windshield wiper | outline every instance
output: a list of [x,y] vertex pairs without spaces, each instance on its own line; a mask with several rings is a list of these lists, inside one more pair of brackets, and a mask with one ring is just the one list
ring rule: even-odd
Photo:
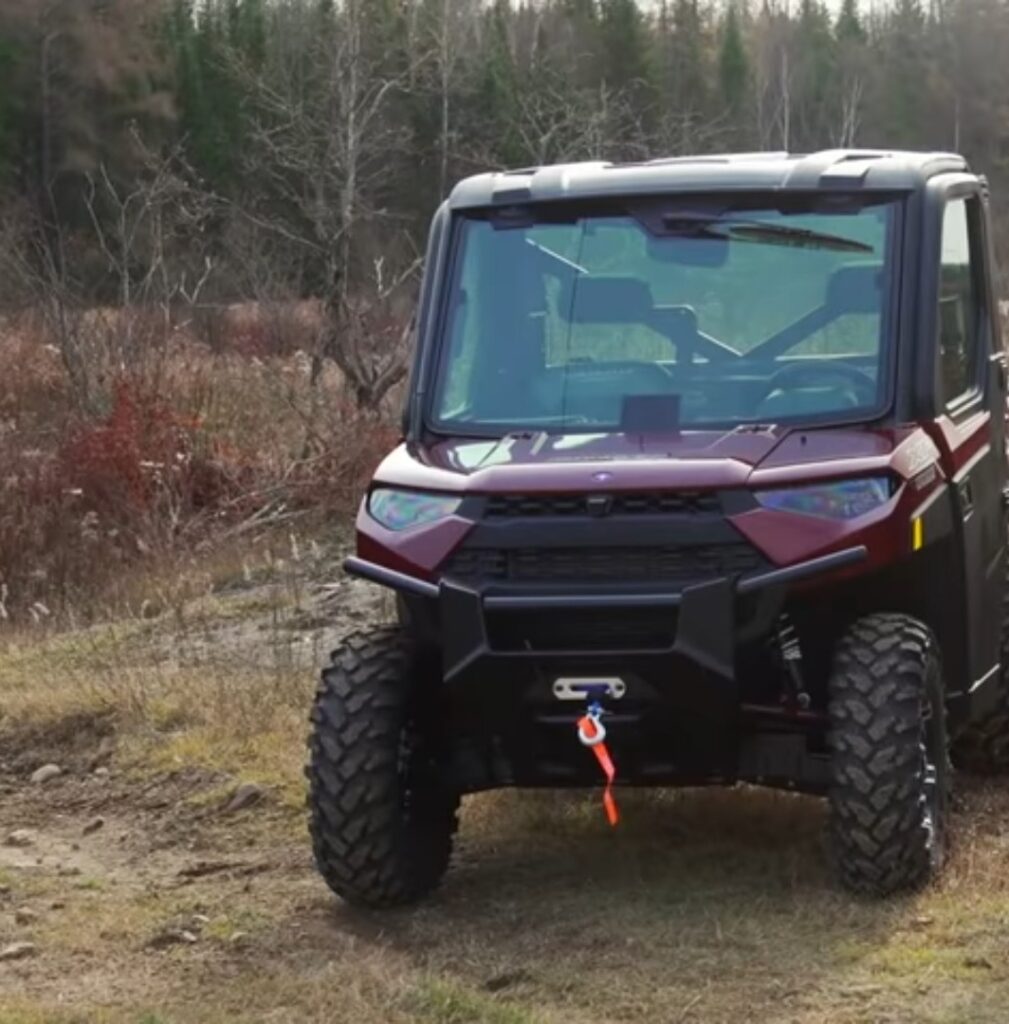
[[856,240],[819,232],[809,229],[759,221],[685,213],[666,216],[663,220],[664,234],[725,240],[734,240],[764,244],[776,244],[801,248],[827,249],[836,251],[870,253],[874,251],[872,246]]

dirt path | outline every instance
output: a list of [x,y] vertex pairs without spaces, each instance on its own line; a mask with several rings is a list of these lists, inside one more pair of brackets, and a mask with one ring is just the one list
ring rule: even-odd
[[500,1022],[575,1021],[729,1022],[745,1015],[764,1022],[1001,1022],[1009,993],[1009,794],[993,788],[973,790],[960,824],[969,836],[944,887],[914,899],[877,905],[854,902],[831,888],[819,850],[820,809],[814,802],[752,791],[695,793],[625,800],[626,827],[615,837],[602,826],[594,799],[505,795],[470,802],[457,863],[442,893],[418,910],[369,917],[352,913],[327,893],[311,869],[300,816],[268,799],[230,814],[200,796],[219,792],[219,779],[192,771],[140,782],[118,767],[110,774],[76,773],[38,786],[9,773],[0,780],[0,840],[25,829],[31,846],[0,846],[0,947],[31,941],[33,955],[0,965],[0,1022],[128,1021],[146,1024],[210,1021]]

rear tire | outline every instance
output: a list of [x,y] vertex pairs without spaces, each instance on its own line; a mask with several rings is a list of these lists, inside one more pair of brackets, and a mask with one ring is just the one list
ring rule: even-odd
[[424,897],[438,885],[448,866],[457,823],[458,795],[445,781],[434,694],[412,641],[400,628],[388,627],[349,637],[333,655],[330,666],[323,672],[313,710],[308,764],[310,824],[316,866],[331,889],[352,904],[373,908],[407,905]]
[[940,871],[946,856],[950,775],[941,666],[935,640],[927,627],[905,614],[876,614],[859,620],[848,629],[836,647],[829,705],[832,783],[829,795],[831,847],[841,882],[857,893],[882,896],[923,886]]

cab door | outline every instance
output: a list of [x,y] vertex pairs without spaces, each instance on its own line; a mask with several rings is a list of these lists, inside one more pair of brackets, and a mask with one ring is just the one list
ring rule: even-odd
[[983,182],[962,178],[941,192],[934,212],[939,221],[939,264],[933,307],[936,337],[934,379],[936,418],[932,432],[940,447],[951,493],[961,566],[964,603],[967,678],[946,680],[952,695],[970,695],[971,714],[980,712],[992,697],[999,667],[1006,535],[1006,366],[994,297],[987,203]]

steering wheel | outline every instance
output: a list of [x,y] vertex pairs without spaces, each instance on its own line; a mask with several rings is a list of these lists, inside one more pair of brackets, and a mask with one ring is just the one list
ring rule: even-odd
[[830,362],[792,363],[775,372],[768,381],[766,390],[759,401],[764,401],[774,392],[778,390],[786,391],[806,386],[832,376],[839,378],[854,389],[859,405],[869,405],[875,401],[877,392],[876,382],[868,373],[850,364],[830,361]]

